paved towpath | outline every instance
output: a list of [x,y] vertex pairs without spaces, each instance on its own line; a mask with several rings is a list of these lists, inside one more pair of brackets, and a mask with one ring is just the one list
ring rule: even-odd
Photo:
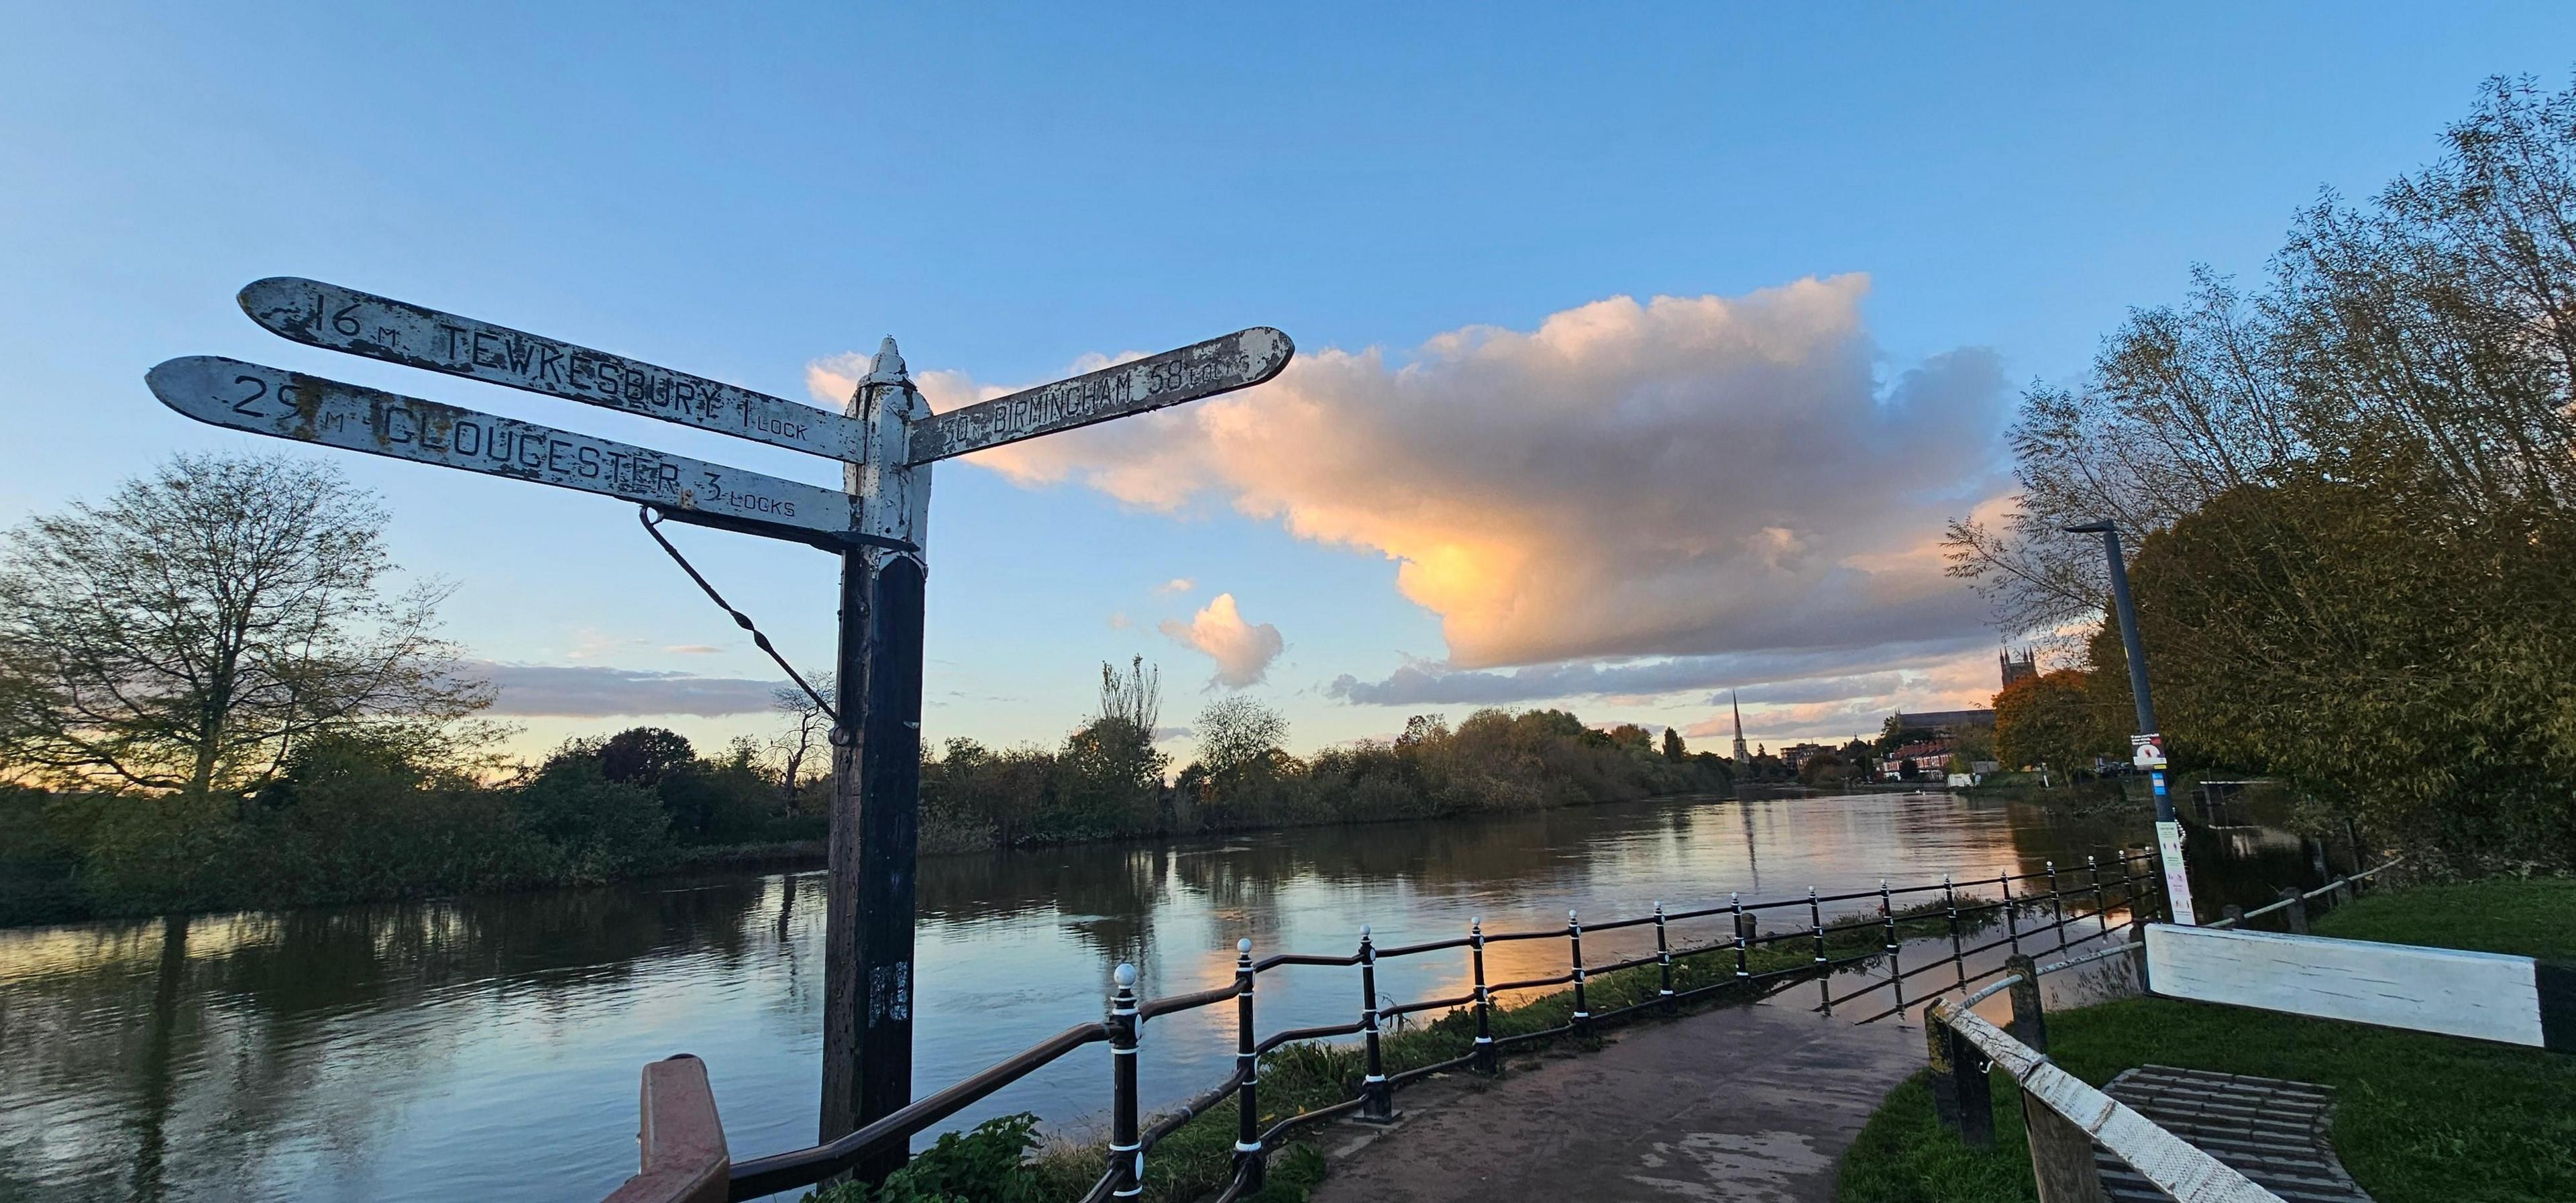
[[1492,1203],[1525,1199],[1738,1203],[1803,1203],[1833,1199],[1838,1160],[1887,1091],[1925,1063],[1920,1021],[1888,1019],[1864,1026],[1805,1010],[1803,989],[1774,1003],[1724,1007],[1668,1021],[1648,1020],[1614,1030],[1602,1051],[1574,1057],[1507,1057],[1506,1065],[1538,1064],[1489,1083],[1463,1074],[1420,1084],[1397,1094],[1403,1122],[1383,1133],[1340,1124],[1317,1135],[1333,1166],[1314,1203]]

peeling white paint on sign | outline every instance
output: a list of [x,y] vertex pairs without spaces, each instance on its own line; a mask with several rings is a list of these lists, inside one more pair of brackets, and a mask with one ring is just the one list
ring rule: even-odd
[[153,368],[146,381],[162,403],[190,418],[228,428],[590,492],[658,506],[671,511],[843,536],[852,529],[855,499],[841,492],[463,408],[216,356],[171,359]]
[[1266,382],[1281,372],[1294,354],[1293,342],[1283,332],[1270,327],[1255,327],[1212,340],[938,414],[912,424],[910,464],[918,464],[1208,397]]
[[840,460],[856,460],[862,445],[859,425],[844,415],[644,362],[319,281],[287,276],[255,280],[238,294],[239,305],[258,325],[293,341],[623,411]]

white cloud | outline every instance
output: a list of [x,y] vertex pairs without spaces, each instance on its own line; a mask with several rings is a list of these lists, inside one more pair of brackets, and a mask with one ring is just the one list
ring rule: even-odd
[[1166,595],[1190,592],[1195,587],[1195,583],[1190,578],[1173,578],[1154,588],[1154,593]]
[[1174,641],[1210,656],[1218,667],[1212,682],[1238,689],[1264,680],[1267,670],[1285,648],[1282,637],[1274,624],[1246,624],[1231,593],[1220,593],[1188,623],[1166,619],[1158,628]]
[[680,672],[624,669],[584,665],[535,665],[476,662],[462,666],[463,675],[489,680],[496,688],[497,699],[488,712],[496,716],[593,718],[614,716],[673,715],[708,717],[757,713],[770,709],[773,691],[784,682],[698,676]]
[[1106,620],[1109,627],[1114,630],[1124,630],[1132,627],[1132,619],[1123,611],[1113,611]]
[[[1314,541],[1371,549],[1397,561],[1402,593],[1442,617],[1449,669],[1877,647],[1982,632],[1983,608],[1940,570],[1940,522],[2001,490],[1988,467],[2007,398],[1994,356],[1968,348],[1890,372],[1861,322],[1864,276],[1806,280],[1736,298],[1611,298],[1550,315],[1533,332],[1474,325],[1432,338],[1399,363],[1378,350],[1306,350],[1277,381],[1258,389],[966,457],[1027,487],[1074,481],[1139,506],[1169,510],[1205,493]],[[947,409],[1004,392],[949,371],[918,376],[936,408]],[[856,363],[817,361],[817,388],[839,388]]]
[[699,655],[719,654],[722,649],[712,645],[696,644],[668,645],[662,649],[665,653],[676,654]]

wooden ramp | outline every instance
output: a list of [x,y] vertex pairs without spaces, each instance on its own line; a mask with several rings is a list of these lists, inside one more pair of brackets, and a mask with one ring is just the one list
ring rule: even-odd
[[[2333,1102],[2332,1087],[2265,1078],[2151,1066],[2123,1071],[2104,1092],[2275,1194],[2287,1203],[2370,1203],[2370,1197],[2353,1182],[2331,1148],[2328,1121]],[[2106,1195],[2115,1203],[2165,1203],[2167,1197],[2112,1153],[2098,1148],[2095,1154]]]

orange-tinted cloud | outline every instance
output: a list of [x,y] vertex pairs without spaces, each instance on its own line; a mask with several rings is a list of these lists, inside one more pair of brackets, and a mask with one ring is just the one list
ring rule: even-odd
[[[1440,616],[1448,653],[1430,674],[1503,667],[1851,650],[1975,637],[1983,611],[1929,553],[1943,518],[1997,490],[1988,466],[2006,395],[1993,355],[1973,348],[1936,356],[1901,371],[1887,365],[1861,322],[1864,276],[1806,280],[1740,297],[1615,297],[1556,313],[1528,332],[1474,325],[1432,338],[1407,355],[1308,348],[1279,380],[1259,389],[967,457],[1028,487],[1075,481],[1142,508],[1171,509],[1206,494],[1317,542],[1369,549],[1397,561],[1402,594]],[[919,377],[936,409],[951,408],[1006,391],[950,372]],[[848,365],[815,364],[818,397],[841,389]]]

